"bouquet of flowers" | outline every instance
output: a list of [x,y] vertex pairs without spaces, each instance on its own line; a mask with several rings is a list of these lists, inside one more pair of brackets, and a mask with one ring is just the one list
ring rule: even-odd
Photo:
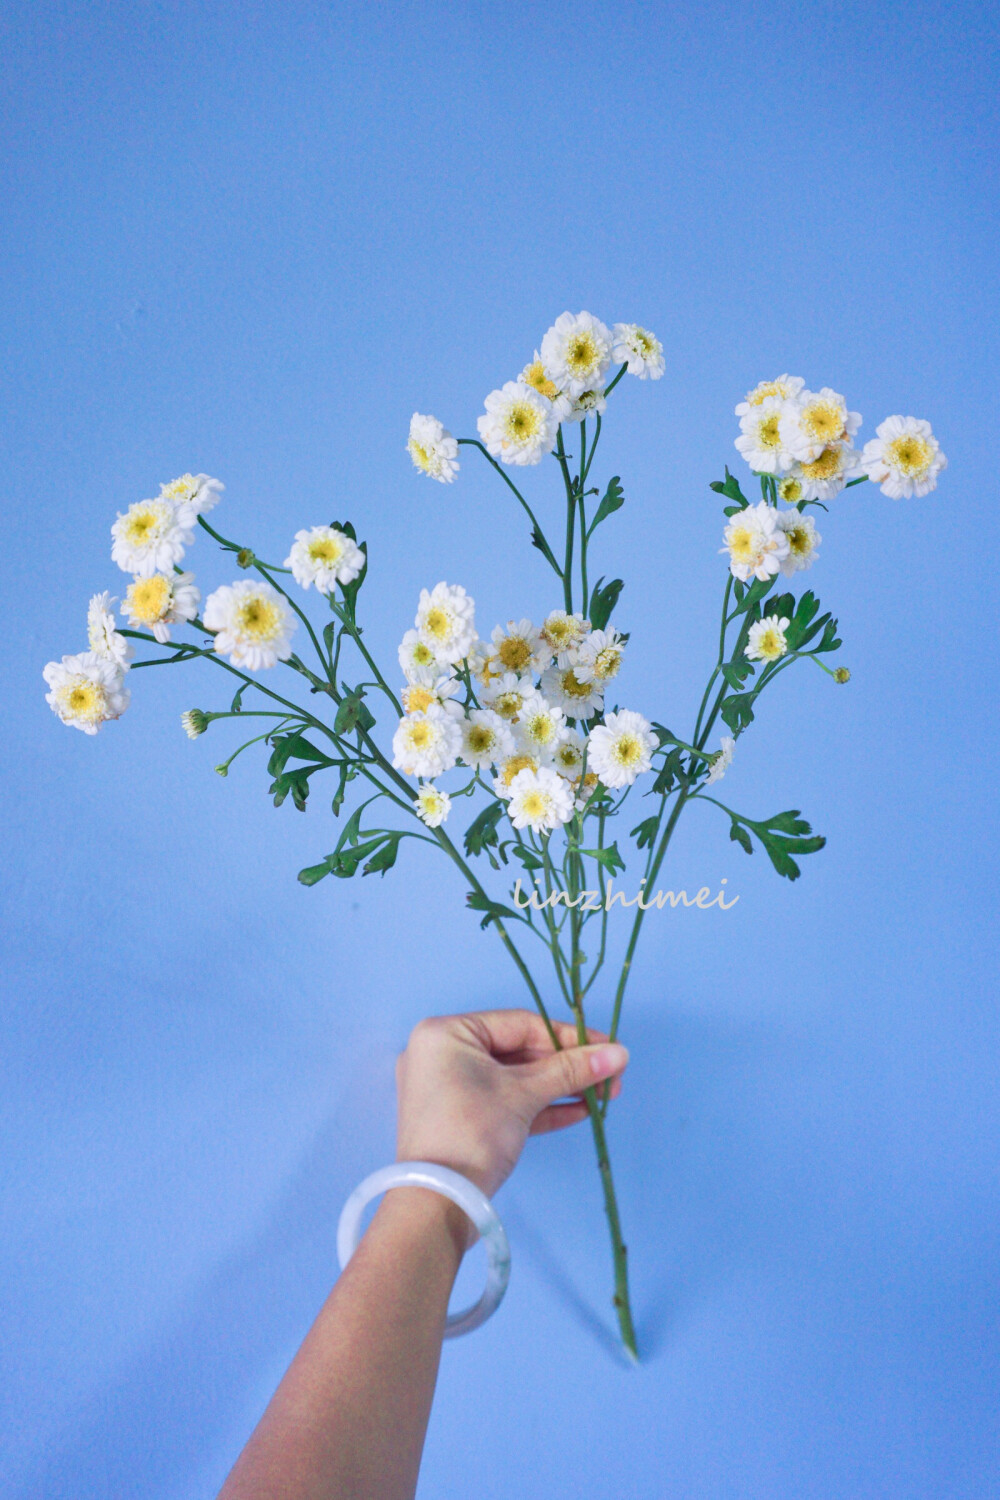
[[[273,803],[303,809],[323,784],[340,831],[332,850],[297,876],[304,885],[390,871],[406,838],[434,846],[462,871],[471,907],[506,947],[557,1048],[550,996],[560,995],[585,1042],[587,1004],[606,963],[609,913],[617,903],[634,909],[624,960],[607,996],[613,1040],[646,909],[680,899],[654,888],[680,815],[691,800],[711,801],[729,820],[730,837],[749,854],[759,843],[779,876],[799,878],[799,860],[825,844],[795,809],[752,818],[716,795],[765,689],[795,662],[810,662],[841,684],[850,672],[825,660],[840,648],[837,622],[808,588],[797,594],[788,586],[816,562],[821,538],[812,515],[850,487],[872,479],[892,498],[926,495],[947,463],[927,421],[891,415],[859,452],[854,443],[861,419],[833,389],[806,390],[803,379],[786,375],[758,384],[736,408],[741,430],[735,445],[759,483],[760,499],[751,501],[730,471],[710,486],[724,501],[722,606],[700,708],[687,738],[615,699],[630,637],[613,623],[624,582],[595,575],[592,550],[598,532],[626,502],[619,476],[591,483],[608,399],[625,374],[656,381],[666,368],[661,342],[643,327],[563,313],[518,378],[487,395],[476,438],[454,438],[432,415],[413,415],[407,448],[418,471],[444,484],[456,480],[460,446],[474,448],[495,470],[530,522],[532,541],[558,580],[542,608],[478,634],[473,599],[460,584],[424,588],[392,669],[375,662],[358,619],[369,559],[350,520],[299,530],[282,565],[263,561],[246,543],[225,538],[207,519],[224,487],[212,477],[187,473],[119,514],[112,527],[112,559],[130,578],[117,620],[108,591],[90,599],[87,651],[46,665],[47,700],[61,720],[91,735],[128,707],[130,674],[139,668],[204,660],[236,680],[229,707],[185,711],[182,726],[193,740],[217,720],[269,720],[215,768],[222,776],[247,746],[264,745]],[[606,1139],[607,1091],[586,1093],[613,1252],[615,1307],[625,1350],[636,1358],[626,1258]],[[245,576],[203,595],[183,561],[199,528]],[[552,456],[557,499],[540,519],[511,475]],[[613,883],[631,857],[641,869],[637,896],[627,901]],[[549,983],[536,980],[528,957],[544,948]],[[636,787],[650,800],[645,816],[626,815]],[[311,588],[326,601],[321,624],[306,612]],[[276,690],[268,673],[280,663],[292,674]]]

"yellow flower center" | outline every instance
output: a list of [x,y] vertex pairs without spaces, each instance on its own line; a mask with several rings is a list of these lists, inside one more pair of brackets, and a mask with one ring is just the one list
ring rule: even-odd
[[569,669],[561,676],[561,685],[563,693],[568,697],[572,698],[587,699],[591,694],[591,687],[589,683],[583,683],[578,680],[573,670]]
[[565,743],[556,751],[556,761],[563,768],[569,770],[574,769],[581,763],[582,757],[578,747],[572,743]]
[[435,696],[428,688],[418,685],[413,685],[403,690],[403,696],[405,709],[408,714],[426,710],[435,700]]
[[435,660],[433,653],[427,645],[421,641],[414,646],[412,653],[412,659],[417,665],[424,666],[430,666]]
[[59,690],[59,696],[66,710],[74,717],[88,723],[98,723],[103,719],[106,702],[102,687],[86,678],[79,677],[73,679]]
[[811,551],[813,546],[811,530],[804,525],[791,528],[787,533],[790,551],[797,556],[807,556]]
[[549,644],[558,647],[574,638],[575,626],[569,619],[557,618],[546,623],[543,632],[544,637]]
[[886,459],[891,465],[902,473],[917,478],[929,467],[933,457],[933,450],[926,441],[916,434],[905,434],[892,440],[886,447]]
[[434,606],[428,612],[424,621],[424,629],[437,640],[445,641],[450,637],[452,626],[452,621],[450,613],[440,606]]
[[138,508],[130,510],[124,530],[127,537],[131,542],[140,544],[148,540],[150,532],[154,530],[159,519],[155,512],[152,508]]
[[532,716],[526,725],[526,731],[529,737],[538,744],[545,745],[552,739],[555,731],[552,719],[548,714],[540,713]]
[[779,657],[784,653],[786,646],[783,634],[773,627],[767,627],[761,634],[758,641],[758,649],[762,657],[772,659]]
[[817,440],[827,444],[838,441],[845,436],[844,415],[840,407],[827,401],[817,401],[804,408],[800,414],[800,420],[803,428]]
[[802,464],[802,471],[807,477],[820,480],[835,478],[842,470],[842,452],[836,445],[824,449],[817,459],[811,462]]
[[281,612],[274,602],[262,595],[250,595],[240,603],[237,611],[236,620],[237,627],[244,636],[259,642],[272,640],[280,634],[282,622]]
[[646,330],[636,327],[633,334],[633,343],[635,348],[644,358],[648,358],[655,350],[655,340]]
[[539,360],[533,362],[526,367],[522,377],[525,383],[550,400],[555,400],[559,393],[556,385],[546,374],[543,363]]
[[574,379],[582,379],[600,367],[601,352],[597,339],[589,329],[574,334],[567,347],[565,358],[566,365]]
[[515,721],[523,704],[523,695],[514,691],[498,695],[491,706],[504,720]]
[[594,673],[600,680],[609,680],[616,676],[621,667],[622,653],[618,647],[605,647],[597,655],[594,661]]
[[780,448],[779,425],[779,415],[773,411],[758,424],[757,433],[758,444],[763,448]]
[[762,382],[748,395],[747,400],[749,405],[754,406],[761,404],[770,397],[786,398],[788,394],[788,387],[782,382],[776,381]]
[[197,490],[197,482],[192,474],[186,473],[173,481],[169,484],[161,487],[162,495],[166,498],[176,501],[189,500]]
[[485,725],[472,725],[467,732],[467,743],[470,750],[477,755],[481,755],[490,749],[495,739],[494,731]]
[[308,555],[313,562],[331,564],[335,563],[342,557],[344,549],[342,544],[338,539],[331,537],[321,537],[311,541],[308,546]]
[[413,749],[420,750],[429,746],[433,741],[432,726],[425,721],[419,721],[409,726],[407,737],[410,745]]
[[778,492],[781,499],[791,504],[796,504],[802,497],[803,487],[799,479],[790,477],[781,480],[778,485]]
[[529,769],[534,771],[538,769],[538,763],[535,758],[529,755],[522,755],[509,758],[503,765],[500,775],[501,782],[505,789],[509,788],[515,776],[522,770]]
[[419,468],[426,472],[430,470],[433,460],[431,452],[425,447],[413,439],[409,439],[408,448],[412,459]]
[[633,734],[626,732],[615,741],[613,751],[615,760],[622,766],[630,766],[642,758],[642,744],[638,737]]
[[521,808],[528,819],[540,819],[547,815],[551,801],[547,794],[537,791],[531,791],[522,799]]
[[519,671],[530,661],[532,650],[530,643],[523,637],[510,636],[503,639],[500,644],[496,654],[505,670]]
[[742,526],[730,531],[729,548],[733,559],[739,562],[749,562],[755,554],[754,534],[751,528]]
[[143,623],[154,623],[162,619],[168,611],[171,601],[171,583],[169,578],[161,573],[148,578],[135,580],[128,589],[126,599],[126,610],[135,619]]
[[509,440],[518,443],[527,443],[536,437],[543,428],[543,415],[532,403],[516,401],[512,403],[506,414],[504,425]]

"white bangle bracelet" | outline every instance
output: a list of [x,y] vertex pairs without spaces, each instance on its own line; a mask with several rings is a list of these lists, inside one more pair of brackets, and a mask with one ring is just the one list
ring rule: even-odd
[[499,1305],[506,1291],[510,1270],[510,1250],[505,1230],[490,1200],[475,1184],[458,1172],[435,1163],[417,1161],[396,1163],[373,1172],[356,1188],[345,1203],[338,1225],[337,1248],[341,1269],[346,1267],[358,1244],[363,1210],[371,1200],[394,1186],[419,1186],[441,1193],[461,1208],[473,1222],[486,1244],[488,1263],[487,1285],[479,1301],[462,1312],[447,1317],[444,1332],[446,1338],[470,1332],[488,1319]]

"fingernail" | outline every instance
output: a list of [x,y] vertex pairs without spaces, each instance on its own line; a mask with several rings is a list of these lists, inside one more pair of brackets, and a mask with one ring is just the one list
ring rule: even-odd
[[595,1078],[603,1079],[614,1073],[619,1072],[627,1063],[629,1055],[625,1047],[617,1043],[610,1043],[595,1048],[590,1054],[590,1064],[592,1072]]

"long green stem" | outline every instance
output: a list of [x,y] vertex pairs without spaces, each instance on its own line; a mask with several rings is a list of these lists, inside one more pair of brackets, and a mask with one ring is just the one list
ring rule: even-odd
[[479,440],[458,438],[458,444],[476,447],[480,451],[512,491],[530,519],[541,551],[556,573],[561,576],[560,567],[529,504],[511,480],[503,468],[490,454],[485,446]]

